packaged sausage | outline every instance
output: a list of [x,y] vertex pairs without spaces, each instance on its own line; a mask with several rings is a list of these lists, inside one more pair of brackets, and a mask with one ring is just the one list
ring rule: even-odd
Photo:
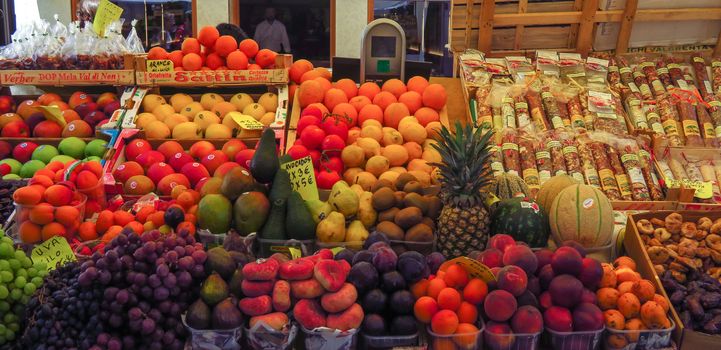
[[516,132],[514,129],[504,129],[502,133],[502,141],[501,148],[504,168],[509,173],[520,176],[521,172],[519,149]]
[[594,131],[594,122],[595,118],[594,113],[590,112],[588,106],[588,94],[587,90],[584,90],[579,93],[578,98],[581,108],[583,116],[584,126],[587,131]]
[[583,171],[583,175],[586,184],[602,189],[599,174],[596,168],[592,153],[587,141],[583,141],[579,139],[577,144],[579,157],[580,157]]
[[506,172],[503,165],[501,153],[497,145],[493,145],[490,149],[491,168],[494,176],[495,177]]
[[640,148],[638,154],[639,161],[643,177],[645,181],[648,186],[648,189],[651,200],[658,201],[665,199],[663,193],[661,186],[657,177],[655,173],[652,169],[652,162],[651,155],[646,149]]
[[616,86],[622,84],[621,80],[620,71],[615,59],[616,58],[611,58],[609,61],[608,70],[608,74],[607,78],[608,80],[608,84],[611,86]]
[[627,174],[622,162],[619,154],[614,147],[612,147],[609,145],[605,145],[606,151],[612,168],[623,200],[633,200],[631,181],[629,175]]
[[609,93],[597,91],[588,91],[588,101],[589,111],[595,113],[593,129],[599,131],[603,131],[618,135],[622,135],[627,133],[627,130],[622,118],[617,115],[614,103],[613,95]]
[[616,59],[619,69],[620,79],[621,83],[630,89],[630,91],[636,99],[640,100],[643,98],[640,90],[636,83],[635,83],[632,70],[627,61],[622,56],[617,56]]
[[704,144],[701,135],[699,125],[697,121],[695,107],[689,103],[684,101],[679,101],[677,105],[677,109],[679,113],[679,118],[681,122],[683,134],[686,140],[686,146],[702,147]]
[[621,195],[614,171],[604,146],[601,142],[592,141],[587,144],[591,152],[595,166],[597,170],[602,190],[610,200],[620,200],[622,199]]
[[529,109],[528,104],[525,99],[522,95],[517,95],[513,98],[514,108],[515,113],[517,120],[518,128],[527,132],[532,132],[534,129],[529,113]]
[[580,54],[576,53],[558,53],[559,60],[560,74],[563,79],[567,81],[572,81],[584,87],[586,83],[586,74],[584,61]]
[[476,127],[490,130],[493,126],[493,114],[491,106],[488,102],[488,98],[491,89],[490,85],[478,88],[476,95],[477,111]]
[[552,177],[553,168],[551,158],[550,152],[548,150],[546,141],[543,139],[534,141],[534,146],[536,165],[539,175],[539,183],[542,185],[546,181]]
[[721,190],[717,181],[713,165],[710,160],[700,160],[699,163],[699,168],[704,181],[705,182],[711,182],[712,188],[713,198],[717,199],[721,198]]
[[667,183],[676,179],[671,169],[666,161],[667,160],[656,159],[656,163],[659,170],[661,176],[663,180]]
[[492,107],[492,113],[493,113],[492,117],[492,121],[493,129],[496,130],[502,130],[503,128],[503,118],[500,106],[498,107]]
[[540,189],[541,182],[540,184],[539,172],[536,165],[536,160],[534,146],[532,140],[526,137],[519,138],[518,144],[522,175],[523,180],[528,186],[532,196],[534,199],[536,194]]
[[570,119],[571,126],[575,129],[586,129],[586,125],[583,113],[583,109],[578,94],[575,94],[571,97],[570,97],[566,105]]
[[712,62],[712,93],[715,95],[721,95],[721,59],[715,58]]
[[651,130],[653,130],[656,134],[665,135],[665,133],[661,121],[659,114],[657,112],[655,103],[643,103],[643,113],[644,113],[649,126]]
[[711,118],[703,104],[700,102],[695,105],[698,121],[704,144],[707,147],[718,147],[719,143],[718,139],[716,137],[713,122],[712,124]]
[[715,159],[712,161],[717,181],[721,187],[721,160],[719,159]]
[[[692,58],[693,66],[697,81],[698,88],[704,101],[708,103],[708,114],[713,127],[713,134],[717,139],[721,139],[721,103],[714,94],[714,89],[706,70],[705,60],[697,53],[693,53]],[[703,125],[702,127],[703,131],[708,129],[708,125]]]
[[641,104],[641,100],[631,97],[626,100],[626,109],[628,112],[629,120],[634,127],[634,128],[642,130],[649,129],[648,123]]
[[650,60],[644,60],[640,65],[641,70],[644,74],[650,84],[654,98],[660,96],[666,93],[664,86],[659,77],[655,64]]
[[547,76],[553,76],[557,77],[560,76],[559,59],[558,53],[554,51],[540,50],[536,50],[536,70],[541,74]]
[[550,129],[543,108],[543,104],[539,93],[532,89],[528,89],[526,94],[526,98],[530,112],[531,118],[535,127],[536,131],[540,132],[544,132]]
[[646,201],[650,200],[649,190],[642,171],[638,153],[638,148],[634,141],[628,141],[619,143],[618,150],[624,168],[629,177],[633,199],[639,201]]
[[672,89],[673,89],[674,85],[670,75],[669,70],[664,59],[659,57],[655,62],[659,80],[660,80],[667,92]]
[[557,140],[553,139],[549,136],[546,145],[551,157],[552,173],[553,176],[565,174],[568,174],[566,167],[565,160],[563,153],[563,146],[561,142]]
[[561,141],[562,145],[562,152],[568,174],[572,176],[575,180],[581,183],[585,183],[584,182],[583,170],[580,157],[576,143],[576,142],[573,136],[564,134]]
[[502,98],[501,105],[501,113],[503,120],[503,127],[506,128],[513,128],[513,129],[517,128],[515,108],[514,107],[514,100],[511,96],[507,96]]
[[671,171],[672,172],[675,179],[680,180],[689,178],[689,177],[684,166],[680,161],[675,158],[669,158],[668,160],[668,164]]
[[565,124],[563,120],[555,97],[548,87],[544,87],[544,89],[541,93],[541,98],[544,109],[547,117],[550,123],[554,130],[565,128]]
[[632,72],[634,81],[638,87],[641,95],[642,99],[646,101],[649,101],[653,99],[653,94],[649,85],[648,81],[646,77],[641,70],[641,67],[637,66],[633,73]]
[[657,103],[656,105],[658,114],[659,114],[664,132],[667,136],[671,146],[682,146],[683,142],[681,138],[681,134],[678,127],[678,117],[676,114],[676,107],[672,104],[668,95],[664,94],[656,98]]

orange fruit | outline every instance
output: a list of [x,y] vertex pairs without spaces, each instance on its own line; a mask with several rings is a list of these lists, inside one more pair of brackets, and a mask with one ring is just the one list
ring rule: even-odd
[[185,38],[181,46],[181,50],[184,56],[192,53],[200,55],[200,44],[198,40],[194,38]]
[[245,54],[247,58],[254,58],[258,52],[259,51],[259,47],[256,41],[252,39],[248,38],[243,40],[239,43],[238,48],[241,51]]
[[98,215],[96,222],[96,227],[97,233],[102,235],[107,231],[109,227],[113,226],[114,222],[114,216],[112,211],[108,210],[102,210]]
[[462,301],[456,312],[458,313],[459,322],[464,323],[469,323],[474,324],[478,319],[478,311],[475,305],[465,301]]
[[199,43],[206,47],[213,47],[216,41],[219,37],[219,31],[213,26],[205,26],[200,29],[197,36],[197,39]]
[[439,334],[446,335],[452,334],[456,332],[459,322],[458,318],[455,312],[448,310],[440,310],[432,316],[431,323],[431,330],[435,333]]
[[[26,205],[34,205],[39,203],[42,198],[44,191],[36,187],[30,186],[18,188],[13,194],[13,199],[17,204]],[[44,188],[41,185],[40,188]]]
[[140,234],[141,234],[144,232],[144,228],[142,224],[137,221],[132,221],[128,223],[123,227],[132,229],[135,233]]
[[460,293],[456,289],[447,287],[440,291],[437,297],[438,306],[442,309],[457,311],[460,306],[462,301]]
[[372,99],[373,103],[373,104],[377,105],[383,109],[384,110],[390,105],[397,102],[397,98],[391,93],[387,91],[382,91],[375,95],[376,96]]
[[464,288],[469,281],[468,273],[459,265],[455,264],[448,267],[445,273],[444,280],[449,287],[456,288]]
[[436,277],[432,280],[430,280],[427,291],[427,295],[432,298],[435,299],[437,298],[441,290],[445,289],[447,286],[444,280],[441,278]]
[[424,91],[422,95],[423,103],[424,106],[432,108],[439,111],[446,105],[447,95],[445,89],[442,85],[438,84],[429,84]]
[[[289,70],[289,74],[290,80],[296,83],[301,83],[301,77],[307,72],[313,70],[313,65],[310,61],[303,59],[299,59],[292,64]],[[241,42],[242,47],[243,42]]]
[[367,97],[372,100],[373,100],[376,95],[381,92],[381,88],[375,83],[371,82],[367,82],[362,84],[358,90],[358,95],[366,96]]
[[105,243],[109,243],[113,238],[117,237],[122,230],[122,227],[118,225],[114,225],[110,227],[109,227],[107,231],[102,235],[101,240]]
[[418,93],[418,94],[422,94],[425,89],[429,84],[428,80],[421,76],[415,76],[411,78],[410,78],[407,83],[407,90],[410,91],[414,91]]
[[238,50],[235,50],[228,55],[226,60],[227,62],[227,67],[232,70],[243,70],[247,69],[248,65],[248,59],[247,55],[243,52]]
[[42,238],[41,230],[41,226],[35,224],[29,221],[23,221],[19,226],[18,230],[21,241],[25,243],[32,244],[41,242]]
[[169,53],[168,59],[172,61],[173,63],[174,68],[180,68],[182,67],[182,63],[183,53],[181,50],[176,50]]
[[353,80],[349,79],[345,78],[347,79],[341,79],[336,82],[335,81],[334,87],[341,90],[346,94],[348,100],[358,95],[358,88]]
[[201,68],[203,63],[202,59],[199,54],[194,53],[190,53],[185,55],[184,54],[182,61],[182,66],[184,70],[192,71],[196,71],[200,69]]
[[134,215],[126,211],[118,210],[116,210],[113,214],[113,221],[115,225],[124,226],[135,219]]
[[264,68],[268,68],[275,65],[276,54],[274,51],[267,49],[260,49],[255,56],[255,63]]
[[389,92],[393,94],[397,98],[407,91],[407,87],[401,80],[397,79],[389,79],[382,85],[381,90]]
[[196,204],[195,198],[192,194],[188,192],[184,192],[179,195],[176,200],[176,203],[180,205],[184,210],[184,211]]
[[234,37],[227,35],[223,35],[218,38],[215,42],[214,46],[214,50],[219,56],[223,57],[227,57],[230,53],[234,51],[238,48],[238,44]]
[[426,323],[430,323],[432,318],[439,310],[438,304],[435,299],[428,296],[422,296],[415,301],[414,308],[414,314],[416,318],[421,322]]
[[152,47],[148,52],[148,56],[147,56],[149,60],[163,60],[168,59],[168,53],[164,48],[160,47]]

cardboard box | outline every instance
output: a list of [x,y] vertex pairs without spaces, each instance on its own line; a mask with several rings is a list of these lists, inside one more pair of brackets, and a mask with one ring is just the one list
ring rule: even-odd
[[[714,45],[721,28],[721,22],[717,21],[666,21],[662,22],[635,22],[629,40],[629,48],[651,46],[690,45],[702,44],[707,45]],[[685,8],[718,8],[721,4],[716,0],[689,0],[679,1],[657,0],[639,0],[637,9],[662,9]],[[593,48],[598,51],[615,49],[621,23],[598,23]],[[600,0],[599,5],[599,10],[624,10],[626,0]]]
[[[650,280],[655,286],[657,291],[668,300],[669,297],[662,285],[659,277],[656,273],[651,262],[636,226],[636,222],[642,219],[647,219],[656,218],[663,219],[668,215],[675,212],[679,213],[683,216],[685,220],[689,219],[695,221],[704,216],[711,218],[712,220],[721,218],[721,211],[708,212],[698,211],[654,211],[629,216],[624,239],[624,245],[627,255],[633,259],[637,264],[637,270],[643,278]],[[684,327],[675,308],[671,308],[671,316],[676,324],[676,328],[674,331],[674,338],[680,350],[713,349],[717,349],[721,343],[721,335],[710,335],[688,329]]]

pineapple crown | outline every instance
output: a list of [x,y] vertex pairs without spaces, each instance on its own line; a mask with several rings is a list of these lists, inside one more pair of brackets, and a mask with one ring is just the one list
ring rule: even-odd
[[492,182],[491,169],[488,165],[490,157],[490,140],[494,131],[484,132],[482,128],[474,129],[469,123],[462,127],[460,122],[456,121],[454,134],[446,126],[442,127],[436,138],[437,143],[432,145],[439,153],[442,159],[442,163],[430,163],[430,165],[438,167],[440,171],[440,176],[439,180],[442,188],[446,195],[444,200],[462,208],[466,208],[481,204],[481,189],[485,187]]

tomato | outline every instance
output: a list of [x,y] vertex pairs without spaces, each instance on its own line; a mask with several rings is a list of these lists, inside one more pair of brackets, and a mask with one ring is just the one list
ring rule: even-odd
[[326,135],[336,135],[340,137],[344,143],[344,146],[348,137],[349,129],[347,123],[343,121],[341,117],[333,115],[329,115],[324,118],[320,126],[326,133]]
[[321,125],[321,119],[313,115],[307,115],[300,118],[296,127],[296,133],[299,134],[308,126],[312,125],[319,126]]
[[339,156],[341,152],[345,146],[345,142],[341,138],[340,136],[333,134],[326,136],[323,140],[321,145],[321,149],[327,156],[332,157]]
[[303,130],[300,134],[300,138],[304,146],[309,150],[314,149],[319,149],[323,141],[327,134],[319,127],[314,125],[310,125]]
[[344,169],[344,165],[342,161],[339,157],[321,157],[320,166],[321,169],[329,169],[339,174],[343,173]]
[[294,145],[288,149],[287,154],[294,160],[300,159],[309,156],[309,152],[307,148],[305,146],[299,145]]
[[320,189],[331,189],[333,185],[337,182],[341,180],[340,175],[336,172],[331,170],[325,169],[320,169],[317,178],[317,184]]

